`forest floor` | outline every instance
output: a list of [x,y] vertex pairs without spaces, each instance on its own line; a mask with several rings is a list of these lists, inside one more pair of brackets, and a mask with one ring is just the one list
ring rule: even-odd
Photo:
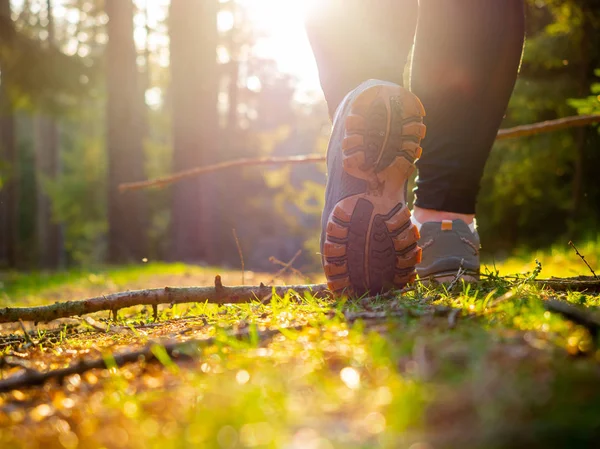
[[[231,305],[198,304],[160,307],[157,323],[146,307],[121,310],[117,323],[108,322],[107,312],[94,314],[96,327],[78,319],[65,319],[45,325],[26,324],[27,338],[19,324],[0,325],[0,380],[64,367],[80,361],[103,357],[108,369],[95,369],[47,382],[41,387],[25,387],[0,393],[0,448],[253,448],[321,449],[334,448],[529,448],[600,447],[600,357],[594,327],[581,326],[545,307],[550,299],[569,303],[594,319],[600,304],[599,293],[554,291],[532,282],[537,277],[590,275],[582,261],[569,249],[524,256],[495,264],[478,285],[456,283],[452,289],[415,284],[408,292],[380,297],[335,301],[290,293],[265,304],[259,302]],[[218,272],[226,285],[240,284],[241,272],[179,265],[149,264],[141,266],[52,274],[4,274],[0,291],[0,306],[38,305],[134,289],[170,286],[211,285]],[[146,347],[152,342],[155,359],[141,359],[117,368],[118,353]],[[600,242],[579,247],[593,268],[600,270]],[[271,274],[245,273],[245,284],[269,283]],[[165,341],[182,341],[181,349],[169,356],[162,346]],[[308,280],[288,277],[278,283],[304,283]],[[541,273],[536,272],[536,258],[543,264]],[[517,278],[503,276],[520,272]]]

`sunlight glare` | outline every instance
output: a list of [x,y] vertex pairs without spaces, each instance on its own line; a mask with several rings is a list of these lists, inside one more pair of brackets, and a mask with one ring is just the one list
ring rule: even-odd
[[357,370],[351,367],[346,367],[341,370],[340,375],[341,380],[345,383],[348,388],[353,389],[357,389],[360,385],[360,375]]
[[217,19],[217,27],[220,32],[226,32],[232,29],[234,25],[234,18],[233,14],[229,11],[224,10],[218,12]]
[[312,12],[315,4],[314,0],[239,0],[247,9],[249,18],[255,25],[261,37],[257,40],[254,50],[255,55],[262,58],[271,58],[275,60],[278,68],[281,72],[291,74],[298,79],[298,91],[320,91],[319,77],[316,65],[304,27],[304,16]]

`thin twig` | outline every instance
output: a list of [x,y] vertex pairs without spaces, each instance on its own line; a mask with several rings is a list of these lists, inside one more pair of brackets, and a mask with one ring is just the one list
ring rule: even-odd
[[29,344],[34,345],[35,345],[35,343],[32,339],[25,327],[23,320],[19,318],[18,321],[23,332],[25,337],[25,339]]
[[[275,257],[271,256],[268,260],[273,263],[277,263],[283,265],[283,266],[274,276],[269,283],[273,283],[276,279],[283,275],[288,269],[292,268],[292,265],[302,252],[302,250],[298,250],[294,256],[286,263],[284,263],[276,259]],[[294,270],[297,271],[299,270]]]
[[455,286],[465,273],[464,266],[464,257],[461,261],[455,277],[451,282],[448,287],[447,289],[448,291],[452,291]]
[[[300,278],[308,279],[301,271],[291,266],[287,269],[292,273]],[[284,267],[288,264],[278,259],[273,256],[271,256],[270,258],[269,256],[269,261],[273,263],[281,266]]]
[[241,275],[241,280],[243,286],[245,283],[245,266],[243,254],[237,234],[237,233],[234,227],[232,231],[237,248],[240,259],[241,265],[242,274]]
[[[153,187],[162,187],[189,178],[208,173],[236,167],[279,165],[291,165],[322,162],[326,161],[326,156],[319,154],[310,154],[287,157],[244,158],[186,170],[166,176],[145,181],[124,183],[119,185],[119,190],[122,192]],[[600,115],[589,115],[585,116],[575,116],[499,130],[496,139],[497,140],[529,136],[573,127],[579,127],[600,122]]]
[[515,291],[513,290],[509,290],[509,291],[492,301],[488,304],[488,306],[484,312],[489,312],[494,310],[499,304],[511,299],[515,296]]
[[135,333],[130,327],[126,326],[112,325],[109,323],[105,324],[98,321],[90,317],[84,317],[83,321],[98,332],[106,333],[110,332],[121,333]]
[[301,295],[307,293],[325,295],[331,295],[326,284],[282,286],[234,286],[230,287],[222,285],[220,276],[216,276],[214,287],[196,287],[176,288],[170,287],[124,292],[77,301],[70,301],[43,306],[31,307],[12,307],[0,308],[0,323],[22,321],[46,322],[61,318],[73,316],[79,316],[106,310],[116,310],[129,307],[143,305],[174,304],[204,302],[219,304],[245,303],[256,300],[262,300],[273,293],[273,289],[277,295],[284,296],[290,289]]
[[400,310],[398,311],[384,311],[378,312],[368,311],[352,313],[350,312],[345,312],[344,317],[347,321],[351,323],[358,320],[384,320],[392,318],[398,318],[407,316],[406,310]]
[[569,245],[573,248],[578,256],[579,256],[589,269],[594,277],[595,278],[597,279],[598,277],[583,255],[579,253],[578,249],[576,247],[571,240],[570,242],[569,240]]

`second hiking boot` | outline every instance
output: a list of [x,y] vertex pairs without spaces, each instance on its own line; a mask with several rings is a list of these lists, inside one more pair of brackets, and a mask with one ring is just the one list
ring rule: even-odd
[[427,222],[422,224],[420,231],[421,236],[419,242],[423,252],[423,257],[417,268],[417,272],[421,281],[435,281],[439,283],[452,282],[458,276],[468,282],[475,282],[479,281],[480,263],[479,255],[480,245],[480,238],[473,224],[472,228],[461,220],[445,220],[440,222]]
[[400,288],[415,278],[415,265],[421,261],[421,251],[417,244],[419,233],[411,221],[406,198],[406,183],[414,168],[414,162],[421,154],[420,141],[425,136],[424,109],[417,97],[399,85],[377,80],[368,80],[348,94],[337,110],[327,155],[328,177],[322,223],[321,248],[323,264],[329,287],[333,292],[359,295],[369,292],[373,294],[393,288]]

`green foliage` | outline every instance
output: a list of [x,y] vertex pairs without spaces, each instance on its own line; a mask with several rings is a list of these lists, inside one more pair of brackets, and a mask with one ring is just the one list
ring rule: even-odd
[[30,22],[21,22],[13,23],[1,17],[0,30],[0,64],[3,74],[3,82],[14,109],[41,110],[51,113],[65,112],[77,104],[73,100],[89,95],[92,85],[91,80],[97,79],[92,68],[93,63],[77,56],[68,56],[57,47],[42,41],[39,36],[40,28],[39,21],[35,26]]
[[[65,225],[64,245],[71,261],[77,264],[92,264],[101,262],[104,256],[105,246],[104,237],[107,231],[106,178],[107,162],[102,131],[97,125],[97,112],[93,106],[86,111],[80,110],[81,115],[79,119],[65,123],[62,139],[62,159],[63,167],[61,175],[57,179],[46,181],[47,192],[52,200],[54,220]],[[77,131],[83,127],[88,131],[82,134]]]
[[[572,99],[568,101],[569,105],[576,109],[579,114],[583,115],[600,114],[600,82],[597,82],[591,85],[591,92],[593,95],[584,98],[578,99]],[[594,71],[596,78],[600,79],[600,68]]]
[[[594,127],[586,127],[496,143],[487,164],[478,203],[480,233],[488,252],[511,251],[516,246],[540,248],[576,235],[579,239],[593,236],[600,218],[596,205],[600,199],[593,167],[599,163],[597,149],[600,139]],[[592,113],[599,110],[600,105],[597,96],[571,101],[589,91],[589,86],[598,83],[592,68],[600,62],[599,46],[593,44],[598,40],[599,21],[584,1],[536,2],[530,1],[527,9],[528,33],[521,71],[503,126],[510,126],[536,122],[569,115]],[[580,192],[575,192],[576,181],[581,183]],[[579,170],[576,162],[580,156],[583,160]],[[599,88],[592,86],[592,92]]]

